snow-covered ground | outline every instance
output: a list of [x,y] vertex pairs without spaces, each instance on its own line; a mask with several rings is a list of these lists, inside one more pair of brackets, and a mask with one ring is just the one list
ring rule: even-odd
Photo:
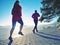
[[[57,27],[47,27],[47,28],[40,29],[41,28],[41,26],[38,26],[38,30],[39,32],[37,32],[35,34],[32,31],[33,30],[33,27],[28,27],[28,26],[25,26],[25,28],[23,29],[24,36],[19,36],[17,34],[19,34],[16,32],[17,30],[15,31],[15,33],[13,34],[13,37],[14,35],[18,37],[13,38],[13,42],[11,43],[8,39],[2,40],[0,39],[0,43],[1,45],[7,45],[11,43],[12,45],[60,45],[60,30],[57,29]],[[10,30],[7,28],[7,30],[4,29],[4,30],[0,28],[1,29],[0,32],[3,32],[7,34],[0,33],[0,34],[3,34],[3,35],[0,35],[0,37],[3,37],[2,39],[3,39],[4,37],[2,36],[5,35],[5,37],[7,37],[6,35],[8,35],[9,34],[9,31],[7,31],[7,30]],[[3,31],[1,31],[1,30],[3,30]],[[4,30],[5,30],[5,31]],[[15,34],[16,33],[16,34]]]

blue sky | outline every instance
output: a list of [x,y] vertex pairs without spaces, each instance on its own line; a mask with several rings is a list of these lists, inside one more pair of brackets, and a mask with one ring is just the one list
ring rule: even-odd
[[[34,10],[36,10],[40,13],[41,2],[40,4],[41,0],[19,0],[20,2],[21,7],[22,5],[22,14],[23,16],[22,17],[25,24],[28,24],[33,23],[31,16],[33,14]],[[12,18],[11,11],[15,2],[15,0],[0,0],[0,25],[11,25],[12,21],[11,23]]]
[[[35,11],[36,9],[41,16],[40,7],[42,6],[40,2],[43,0],[19,0],[20,2],[21,7],[22,5],[22,18],[25,26],[26,25],[34,25],[34,23],[32,17],[31,17],[34,12],[34,9]],[[16,0],[0,0],[0,26],[5,26],[13,24],[12,23],[12,18],[11,11]],[[55,19],[56,19],[56,18],[55,17]],[[39,22],[39,24],[40,24],[40,23]]]

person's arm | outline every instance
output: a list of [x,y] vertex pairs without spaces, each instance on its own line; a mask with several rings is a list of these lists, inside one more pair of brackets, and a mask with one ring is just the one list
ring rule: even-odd
[[39,13],[38,12],[38,17],[40,17]]
[[34,14],[33,13],[32,18],[34,18]]
[[22,15],[22,9],[19,5],[18,11],[19,9],[18,14],[18,16],[21,17]]
[[20,11],[21,15],[22,17],[22,7]]
[[14,7],[11,12],[12,15],[14,15]]

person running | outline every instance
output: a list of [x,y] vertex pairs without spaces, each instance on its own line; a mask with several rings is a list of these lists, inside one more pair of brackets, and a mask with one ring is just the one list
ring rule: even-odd
[[20,23],[21,24],[19,33],[17,34],[23,35],[22,30],[23,26],[22,13],[22,8],[19,4],[19,1],[17,0],[16,1],[13,7],[12,12],[12,28],[10,32],[9,40],[12,40],[12,34],[15,28],[16,24],[16,22]]
[[34,25],[33,33],[35,33],[35,29],[37,33],[38,32],[37,27],[38,21],[38,17],[40,17],[39,12],[38,14],[37,10],[35,10],[35,13],[33,13],[32,17],[34,21],[35,27]]

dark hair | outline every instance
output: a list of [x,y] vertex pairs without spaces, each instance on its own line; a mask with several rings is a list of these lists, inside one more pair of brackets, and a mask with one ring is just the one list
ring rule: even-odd
[[37,12],[37,10],[34,11]]
[[15,8],[18,2],[19,4],[19,1],[17,0],[14,5]]
[[19,3],[19,1],[18,0],[14,3]]

